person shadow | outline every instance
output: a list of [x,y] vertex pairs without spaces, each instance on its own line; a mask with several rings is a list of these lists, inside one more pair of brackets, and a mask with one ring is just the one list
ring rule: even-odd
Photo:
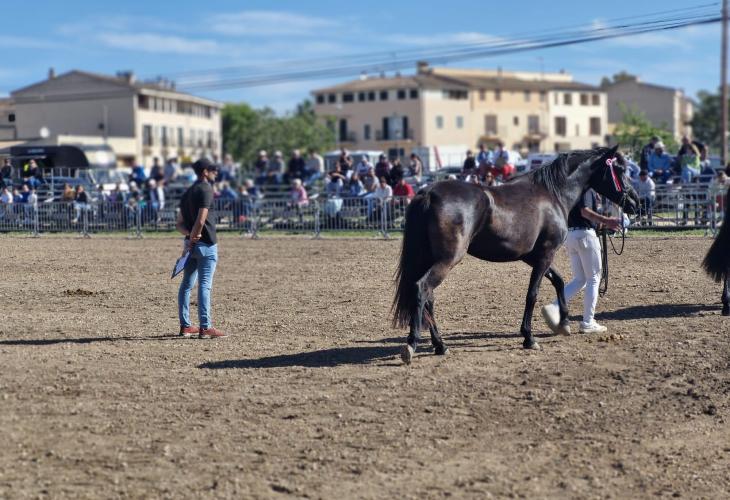
[[[709,311],[717,311],[721,310],[721,304],[652,304],[648,305],[639,305],[622,308],[611,311],[607,311],[596,314],[596,320],[618,320],[679,318],[697,316]],[[583,316],[571,316],[571,320],[581,320]]]

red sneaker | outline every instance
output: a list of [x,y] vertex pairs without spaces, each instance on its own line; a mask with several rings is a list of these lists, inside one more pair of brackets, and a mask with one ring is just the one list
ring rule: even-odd
[[216,338],[223,338],[229,336],[223,332],[212,327],[208,328],[200,328],[199,338],[203,339]]
[[198,327],[190,326],[185,327],[181,326],[180,329],[179,336],[187,338],[200,333],[200,329]]

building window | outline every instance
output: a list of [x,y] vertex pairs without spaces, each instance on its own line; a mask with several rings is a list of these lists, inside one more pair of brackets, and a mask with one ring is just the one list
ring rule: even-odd
[[371,128],[369,124],[365,124],[364,126],[363,135],[364,140],[370,140],[371,136]]
[[540,133],[539,126],[539,116],[537,115],[528,115],[528,133],[534,135],[538,134]]
[[146,110],[149,109],[149,97],[145,95],[139,95],[138,98],[138,108]]
[[580,96],[580,102],[581,106],[585,106],[589,105],[589,98],[588,94],[585,93],[581,93]]
[[153,146],[152,127],[149,125],[144,125],[143,128],[142,140],[143,146]]
[[565,117],[557,116],[555,119],[555,134],[559,136],[565,137],[567,134],[567,122]]
[[590,117],[589,125],[590,135],[601,135],[601,121],[600,117]]
[[386,90],[384,90],[379,92],[379,99],[382,101],[387,101],[388,99],[388,91]]
[[359,92],[358,95],[358,100],[359,102],[363,102],[366,101],[366,93],[364,92]]
[[346,142],[348,139],[348,124],[346,119],[340,119],[339,122],[339,131],[338,129],[339,142]]
[[456,100],[464,100],[468,98],[468,92],[460,90],[443,90],[443,96],[445,99]]
[[531,98],[531,93],[529,90],[525,90],[524,93],[524,101],[526,102],[530,102]]
[[16,118],[16,117],[15,113],[9,113],[8,116],[8,122],[15,122]]
[[213,133],[212,131],[208,131],[206,135],[206,147],[210,149],[214,148],[213,147]]
[[501,99],[501,90],[498,89],[494,91],[494,95],[495,101],[500,101]]
[[572,94],[570,93],[564,93],[563,96],[563,104],[566,105],[572,105]]
[[497,135],[497,115],[485,115],[485,133],[488,135]]
[[348,103],[354,102],[354,94],[352,93],[344,93],[343,96],[343,102]]
[[546,100],[546,92],[544,91],[540,91],[539,96],[539,101],[541,102],[545,102]]
[[411,89],[410,92],[410,98],[413,99],[418,99],[419,95],[419,93],[418,89]]
[[368,101],[375,101],[376,99],[376,94],[374,91],[370,91],[369,93],[368,91]]
[[519,118],[518,116],[514,116],[513,119],[513,125],[515,126],[519,126]]
[[481,101],[485,101],[486,99],[486,92],[484,89],[480,89],[482,90],[479,90],[479,100]]
[[167,147],[169,145],[168,140],[168,131],[167,127],[163,126],[162,128],[161,126],[161,144],[163,147]]
[[439,129],[443,129],[444,122],[443,117],[439,115],[440,116],[436,116],[436,128]]
[[592,104],[598,106],[596,105],[600,105],[600,96],[601,95],[593,93],[595,94],[592,94]]
[[405,100],[407,96],[407,94],[406,90],[402,89],[401,89],[397,91],[397,99],[400,100]]
[[184,142],[184,130],[182,127],[178,127],[177,132],[177,143],[179,147],[183,147],[185,143]]
[[464,124],[464,121],[462,116],[456,116],[456,128],[458,129],[462,129]]
[[328,103],[335,103],[336,101],[336,94],[332,93],[333,94],[328,94]]

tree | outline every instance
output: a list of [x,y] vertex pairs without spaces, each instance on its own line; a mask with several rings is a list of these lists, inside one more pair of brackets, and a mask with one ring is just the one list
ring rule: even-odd
[[605,87],[613,83],[618,83],[624,81],[635,81],[638,79],[636,75],[631,74],[625,71],[621,71],[621,72],[614,74],[611,78],[607,77],[603,77],[600,84],[601,87]]
[[721,139],[721,98],[719,94],[715,94],[705,91],[700,91],[698,94],[699,103],[695,110],[691,124],[695,138],[703,142],[712,148],[721,148],[722,144]]
[[634,155],[637,160],[643,146],[648,143],[652,136],[658,136],[665,145],[666,151],[675,151],[678,146],[671,132],[665,127],[657,127],[652,124],[642,112],[638,111],[635,107],[630,109],[622,104],[621,107],[623,118],[621,122],[617,124],[613,134],[615,139],[623,149],[627,149]]
[[293,114],[279,116],[270,108],[255,109],[246,104],[227,104],[222,110],[223,143],[225,151],[246,165],[251,165],[257,156],[258,151],[263,149],[271,154],[275,151],[281,151],[286,157],[295,149],[315,149],[321,151],[334,147],[335,141],[334,128],[329,126],[326,119],[324,123],[316,116],[311,102],[306,100],[299,104]]

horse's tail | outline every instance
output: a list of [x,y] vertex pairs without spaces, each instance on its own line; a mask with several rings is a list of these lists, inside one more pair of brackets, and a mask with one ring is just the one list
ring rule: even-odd
[[718,234],[707,253],[702,263],[702,266],[709,276],[713,278],[716,282],[722,281],[727,273],[730,272],[730,188],[728,191],[725,200],[725,211],[722,225]]
[[[418,304],[418,295],[416,282],[426,273],[432,264],[432,258],[427,229],[428,225],[428,216],[430,209],[430,193],[426,191],[417,195],[408,206],[406,212],[404,233],[399,265],[395,274],[395,280],[397,284],[396,292],[391,308],[393,316],[392,323],[394,328],[403,327],[410,325],[413,314]],[[425,321],[431,321],[426,316]]]

